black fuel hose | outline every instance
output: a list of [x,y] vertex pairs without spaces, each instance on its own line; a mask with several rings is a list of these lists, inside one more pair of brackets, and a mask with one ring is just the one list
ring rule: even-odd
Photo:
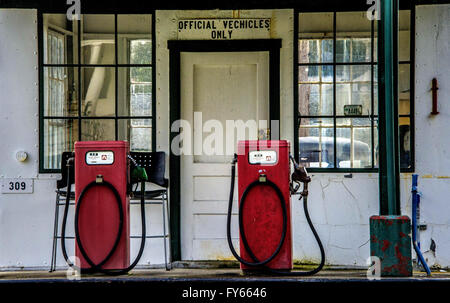
[[[315,274],[323,268],[325,261],[325,254],[323,246],[310,218],[307,206],[307,196],[303,197],[303,203],[305,215],[308,223],[319,246],[321,257],[321,262],[316,268],[310,271],[302,272],[295,271],[289,272],[277,270],[265,266],[276,257],[280,252],[287,233],[287,213],[286,202],[278,186],[269,180],[262,181],[258,180],[254,181],[245,189],[240,201],[239,212],[239,229],[242,242],[247,252],[253,260],[253,262],[245,260],[240,256],[237,253],[232,242],[231,233],[231,222],[234,192],[235,176],[236,172],[235,165],[233,161],[231,173],[231,181],[227,221],[227,238],[228,244],[232,253],[237,260],[243,264],[252,267],[259,267],[268,273],[283,276],[307,276]],[[283,224],[280,241],[277,247],[274,251],[271,256],[264,260],[259,260],[255,255],[248,243],[243,222],[244,215],[243,214],[244,205],[246,201],[248,193],[257,186],[269,186],[274,189],[279,199],[282,210]]]
[[[80,252],[86,261],[91,267],[89,268],[79,268],[71,262],[68,257],[65,245],[65,238],[67,218],[70,201],[71,186],[70,179],[70,170],[71,166],[68,161],[67,170],[67,192],[61,234],[61,244],[63,256],[69,266],[75,269],[81,273],[86,273],[90,274],[95,273],[101,273],[109,275],[122,275],[127,273],[135,267],[141,258],[145,246],[146,234],[145,203],[145,181],[142,181],[141,186],[141,221],[142,225],[141,242],[140,248],[137,256],[131,265],[127,268],[115,270],[108,269],[104,269],[101,267],[109,261],[116,251],[119,244],[123,229],[124,213],[122,204],[122,200],[116,188],[110,183],[103,180],[100,182],[94,181],[88,184],[82,191],[77,200],[75,212],[75,238]],[[104,186],[111,190],[114,194],[118,209],[119,217],[119,225],[114,244],[104,259],[96,264],[91,260],[82,243],[79,231],[79,214],[80,208],[84,200],[83,198],[88,191],[95,186]]]

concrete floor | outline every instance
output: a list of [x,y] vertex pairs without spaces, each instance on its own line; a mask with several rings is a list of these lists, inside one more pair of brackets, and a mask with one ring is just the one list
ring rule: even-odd
[[[305,277],[281,277],[261,275],[243,275],[239,269],[229,268],[224,269],[198,268],[175,268],[169,271],[162,269],[140,269],[134,270],[127,275],[111,277],[99,274],[82,276],[80,280],[101,282],[112,281],[163,281],[213,281],[229,281],[233,282],[246,281],[259,281],[263,282],[272,281],[300,281],[323,282],[331,281],[338,282],[359,282],[368,281],[365,270],[348,270],[326,269],[313,276]],[[50,273],[46,271],[8,271],[0,272],[0,283],[23,282],[27,281],[32,282],[68,282],[66,270],[60,270]],[[432,273],[432,277],[426,277],[426,274],[422,272],[414,272],[413,277],[401,278],[382,278],[381,280],[409,281],[432,280],[436,281],[439,280],[450,281],[450,272],[441,272],[437,271]]]

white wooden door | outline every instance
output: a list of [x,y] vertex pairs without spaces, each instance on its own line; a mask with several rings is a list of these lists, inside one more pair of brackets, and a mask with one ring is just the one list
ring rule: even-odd
[[[188,155],[181,155],[181,249],[183,260],[218,260],[233,259],[226,240],[226,217],[230,184],[230,162],[233,153],[224,139],[221,150],[220,143],[211,144],[217,149],[212,153],[207,150],[202,150],[204,146],[211,146],[208,136],[223,131],[223,138],[233,134],[226,132],[227,120],[255,121],[259,127],[246,131],[246,139],[259,139],[266,132],[269,119],[269,52],[229,52],[195,53],[181,52],[181,119],[188,121],[191,126],[192,144],[192,153]],[[235,202],[232,233],[236,247],[238,247],[238,235],[236,210],[237,203]],[[234,138],[231,149],[235,151],[238,136],[233,130]],[[222,130],[210,126],[219,123],[223,126]],[[234,198],[237,199],[237,185]],[[211,124],[211,119],[216,121]]]

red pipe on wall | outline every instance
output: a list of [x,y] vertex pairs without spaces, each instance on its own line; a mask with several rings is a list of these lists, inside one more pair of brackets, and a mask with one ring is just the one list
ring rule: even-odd
[[438,85],[437,80],[436,78],[433,78],[432,83],[432,89],[431,87],[432,93],[432,110],[431,115],[436,115],[440,113],[437,110],[437,101],[438,103],[437,96],[437,90],[439,89],[437,85]]

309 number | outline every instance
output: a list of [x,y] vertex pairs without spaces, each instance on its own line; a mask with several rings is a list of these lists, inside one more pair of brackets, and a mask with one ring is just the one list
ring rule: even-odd
[[26,190],[26,182],[9,182],[9,190],[13,191],[14,190],[18,191],[21,190]]

